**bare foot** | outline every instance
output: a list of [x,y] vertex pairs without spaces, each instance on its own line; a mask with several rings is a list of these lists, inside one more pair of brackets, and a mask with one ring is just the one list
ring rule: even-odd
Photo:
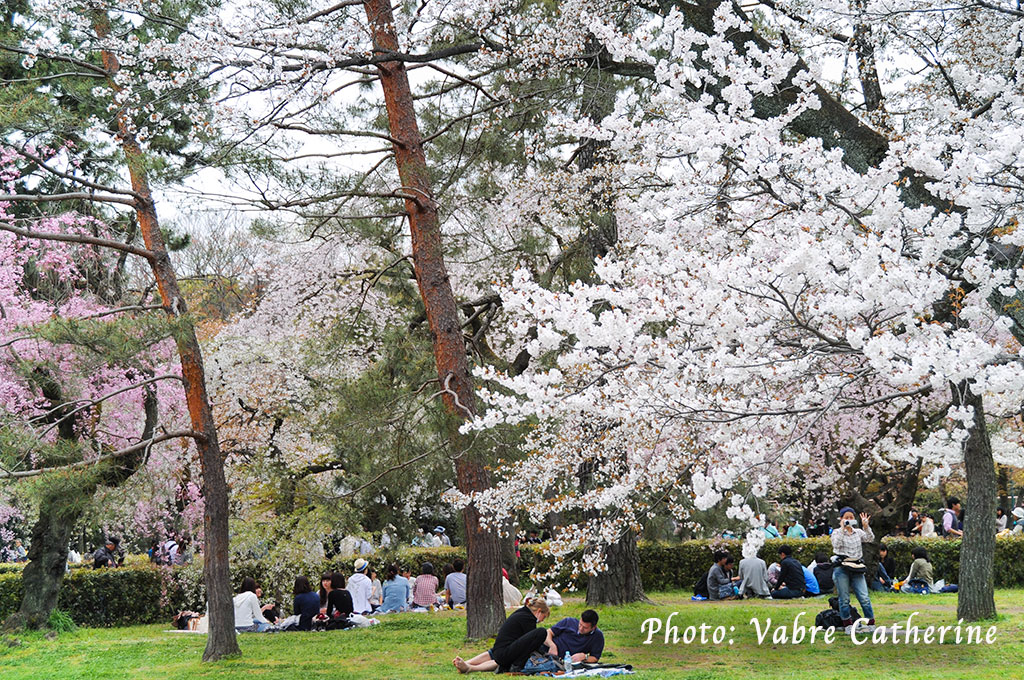
[[460,673],[468,673],[470,669],[468,664],[460,657],[456,657],[453,661],[453,663]]

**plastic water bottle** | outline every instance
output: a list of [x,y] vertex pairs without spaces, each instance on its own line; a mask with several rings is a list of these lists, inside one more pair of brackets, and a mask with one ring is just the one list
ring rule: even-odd
[[572,662],[570,653],[567,649],[564,656],[563,664],[566,671],[572,670]]

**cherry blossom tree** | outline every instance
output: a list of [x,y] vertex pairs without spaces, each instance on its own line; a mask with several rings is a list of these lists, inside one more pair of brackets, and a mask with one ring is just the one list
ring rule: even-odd
[[[497,384],[481,394],[491,407],[472,427],[535,421],[540,427],[525,445],[534,455],[505,471],[506,482],[473,498],[498,520],[510,511],[509,496],[533,512],[552,505],[614,511],[600,526],[584,524],[563,532],[555,553],[613,539],[674,492],[692,493],[699,508],[730,499],[735,516],[754,518],[748,499],[732,493],[745,480],[754,496],[820,451],[829,428],[848,427],[847,412],[864,424],[897,419],[898,427],[863,429],[866,436],[833,438],[829,446],[870,446],[865,455],[944,466],[966,460],[969,507],[959,614],[970,619],[992,615],[990,506],[994,503],[994,468],[986,424],[1016,419],[1021,398],[1015,268],[1021,253],[1018,235],[1021,80],[1019,16],[987,8],[869,3],[863,13],[808,2],[792,8],[763,7],[758,26],[786,36],[775,46],[761,35],[743,10],[726,2],[634,5],[637,30],[622,32],[621,18],[563,2],[563,37],[591,33],[599,39],[606,70],[651,82],[650,90],[632,90],[600,124],[554,115],[550,133],[606,137],[617,161],[613,167],[620,245],[597,265],[600,284],[578,284],[566,292],[547,291],[526,271],[509,278],[500,296],[535,361],[522,376],[481,368],[477,377]],[[863,33],[879,36],[873,55],[894,66],[880,74],[884,103],[829,78],[849,39],[820,41],[820,35]],[[586,495],[573,490],[580,460],[596,469],[604,483]],[[916,439],[909,416],[919,411],[944,416]],[[539,188],[534,205],[565,205]],[[564,491],[553,502],[535,492],[553,485]],[[920,71],[922,40],[934,48]],[[1019,441],[1002,451],[1019,457]],[[674,489],[677,480],[689,477],[689,488]],[[582,56],[582,37],[569,50]],[[858,117],[862,104],[874,115]],[[545,218],[535,209],[525,219]]]
[[[32,204],[74,200],[131,207],[138,231],[122,240],[57,231],[47,232],[0,224],[5,231],[25,238],[84,243],[141,258],[148,263],[166,315],[179,324],[174,334],[191,426],[187,434],[195,440],[202,468],[205,515],[204,571],[211,622],[204,659],[213,660],[239,652],[233,626],[228,557],[228,500],[221,453],[207,393],[201,351],[168,252],[165,236],[160,227],[153,195],[153,148],[161,146],[161,132],[172,128],[175,121],[189,131],[191,139],[200,138],[205,99],[200,95],[204,81],[193,76],[194,70],[160,57],[174,51],[183,35],[189,35],[182,25],[199,12],[189,3],[165,7],[155,3],[86,3],[57,1],[33,3],[36,32],[25,37],[21,46],[4,46],[5,51],[24,54],[23,67],[30,70],[38,61],[76,67],[56,78],[88,78],[97,84],[89,92],[93,99],[107,99],[106,116],[93,118],[85,135],[99,136],[121,155],[130,190],[118,181],[103,183],[89,179],[73,164],[63,169],[34,158],[37,170],[42,176],[59,178],[75,189],[65,193],[44,194],[18,190],[1,197],[4,201]],[[155,11],[161,21],[148,23],[138,20]],[[27,152],[15,138],[6,140],[24,156]],[[134,236],[141,236],[143,246],[133,245]],[[178,106],[163,106],[164,99],[177,102]]]
[[[138,306],[115,308],[104,302],[89,281],[94,266],[111,265],[109,253],[92,245],[76,245],[73,240],[100,241],[107,228],[95,219],[67,212],[51,217],[21,217],[11,214],[9,202],[0,206],[2,265],[0,272],[0,339],[5,353],[0,365],[3,429],[1,481],[9,483],[37,477],[38,517],[32,529],[28,564],[23,571],[24,595],[19,611],[6,625],[44,626],[55,604],[66,566],[69,536],[98,488],[121,486],[148,461],[160,442],[189,434],[181,426],[181,376],[174,368],[170,328]],[[5,182],[10,186],[18,176],[17,162],[26,159],[8,151],[3,158]],[[26,239],[25,233],[60,234],[68,241]]]

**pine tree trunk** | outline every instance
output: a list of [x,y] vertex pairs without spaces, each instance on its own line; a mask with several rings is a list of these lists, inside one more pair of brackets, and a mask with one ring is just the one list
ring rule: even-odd
[[[22,572],[23,595],[19,610],[5,621],[4,627],[9,630],[21,628],[42,628],[48,624],[50,614],[56,606],[66,568],[69,546],[74,527],[83,514],[84,502],[95,494],[99,483],[113,488],[125,482],[140,468],[146,453],[141,451],[102,467],[82,481],[82,485],[72,491],[65,487],[54,493],[47,493],[41,500],[38,519],[33,527],[27,563]],[[41,385],[44,396],[52,406],[50,422],[57,423],[60,438],[67,441],[75,441],[74,418],[64,414],[75,405],[65,401],[63,387],[50,373],[38,373],[35,378]],[[149,384],[144,391],[144,427],[139,441],[144,441],[152,437],[158,422],[158,403],[153,386]]]
[[9,630],[21,628],[39,629],[47,626],[50,614],[56,606],[61,585],[66,569],[69,543],[73,529],[82,513],[81,504],[69,501],[65,494],[45,496],[41,501],[38,520],[33,527],[31,542],[28,553],[28,562],[22,571],[23,596],[19,611],[8,618],[3,627]]
[[983,399],[972,392],[968,382],[952,386],[953,404],[973,407],[974,421],[964,448],[965,472],[967,484],[966,512],[960,551],[960,568],[957,617],[969,622],[996,617],[994,598],[994,567],[995,533],[993,522],[997,489],[995,469],[983,405]]
[[607,570],[589,577],[586,601],[588,605],[618,605],[633,602],[649,602],[643,589],[639,567],[639,560],[636,535],[632,530],[628,530],[624,536],[617,542],[608,546],[606,553],[606,562]]
[[[377,69],[381,82],[401,187],[409,220],[414,270],[426,313],[444,405],[454,421],[449,435],[455,457],[457,487],[463,493],[482,491],[490,486],[484,459],[480,452],[470,450],[470,440],[457,432],[458,423],[474,415],[475,397],[458,310],[445,265],[438,214],[404,62],[378,63]],[[505,617],[501,594],[501,552],[497,533],[481,526],[479,513],[473,505],[463,510],[467,543],[467,599],[471,604],[467,609],[467,631],[470,638],[485,638],[497,632]],[[389,0],[365,0],[364,7],[376,52],[400,52]]]
[[[213,661],[240,654],[235,628],[229,562],[228,492],[215,424],[206,387],[203,359],[194,326],[187,319],[187,311],[159,224],[150,186],[145,156],[135,137],[131,122],[122,110],[117,117],[121,148],[125,154],[133,190],[137,194],[136,211],[145,246],[153,254],[149,261],[166,313],[182,322],[175,339],[182,369],[183,386],[202,471],[202,493],[204,501],[204,538],[203,571],[208,603],[209,629],[203,661]],[[101,54],[103,65],[108,74],[110,86],[116,91],[121,90],[115,78],[121,67],[114,53],[105,50]],[[110,34],[109,18],[104,10],[94,13],[94,29],[100,38]]]

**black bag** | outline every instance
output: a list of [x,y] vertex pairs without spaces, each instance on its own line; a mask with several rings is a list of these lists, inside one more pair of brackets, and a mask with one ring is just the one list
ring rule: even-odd
[[698,580],[694,588],[694,594],[705,598],[709,598],[709,593],[707,579],[707,572],[704,572]]
[[833,609],[828,609],[822,611],[815,616],[815,626],[819,628],[829,629],[830,628],[843,628],[843,622],[837,610]]
[[346,616],[339,613],[341,612],[335,612],[335,615],[326,622],[326,630],[340,630],[350,628],[356,625]]
[[[839,602],[838,597],[830,597],[828,601],[831,609],[836,612],[837,616],[839,612]],[[852,603],[850,605],[850,610],[851,620],[856,620],[860,618],[860,613]]]

